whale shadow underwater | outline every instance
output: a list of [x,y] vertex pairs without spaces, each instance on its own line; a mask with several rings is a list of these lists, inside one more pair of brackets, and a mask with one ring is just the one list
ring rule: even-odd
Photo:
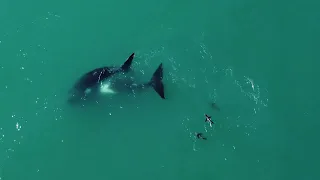
[[132,53],[124,63],[120,66],[107,66],[96,68],[84,74],[80,77],[69,91],[69,96],[67,102],[70,104],[78,104],[82,102],[95,101],[101,99],[101,96],[107,95],[126,94],[139,92],[143,92],[144,90],[149,88],[153,88],[159,96],[163,99],[165,99],[164,86],[162,81],[163,77],[163,70],[162,63],[159,65],[148,82],[142,83],[138,83],[134,77],[129,75],[132,70],[131,66],[134,58],[135,53]]

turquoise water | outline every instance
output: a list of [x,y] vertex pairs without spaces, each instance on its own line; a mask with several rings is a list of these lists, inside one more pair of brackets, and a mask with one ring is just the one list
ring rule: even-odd
[[[1,100],[0,125],[0,180],[73,179],[157,179],[200,179],[318,179],[317,166],[319,159],[318,131],[319,123],[319,85],[318,80],[320,29],[320,1],[212,1],[92,1],[0,1],[0,96]],[[107,104],[98,104],[82,107],[73,107],[66,103],[67,93],[75,81],[85,72],[104,65],[121,65],[133,51],[136,55],[133,66],[135,76],[147,81],[160,63],[163,63],[166,100],[162,100],[152,89],[134,97],[123,95]],[[215,124],[211,127],[204,122],[204,113],[211,115]],[[207,137],[207,141],[194,138],[194,132],[201,132]],[[214,101],[221,111],[210,106]]]

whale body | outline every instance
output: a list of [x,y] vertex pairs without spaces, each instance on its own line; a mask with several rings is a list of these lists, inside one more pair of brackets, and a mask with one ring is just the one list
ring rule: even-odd
[[79,79],[74,85],[69,92],[71,96],[67,99],[69,103],[74,103],[80,100],[86,100],[91,97],[93,98],[98,95],[105,94],[110,94],[134,92],[140,90],[151,87],[155,90],[162,99],[165,99],[164,90],[164,86],[162,81],[163,77],[163,70],[162,63],[160,64],[149,81],[145,83],[138,84],[134,81],[133,77],[126,75],[130,72],[132,63],[134,56],[133,52],[129,57],[120,67],[110,66],[100,67],[92,70],[82,75]]

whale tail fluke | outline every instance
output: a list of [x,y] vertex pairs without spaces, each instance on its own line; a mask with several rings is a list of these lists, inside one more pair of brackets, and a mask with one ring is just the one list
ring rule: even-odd
[[121,70],[125,72],[128,72],[130,69],[133,59],[135,54],[133,52],[126,61],[121,67]]
[[149,83],[149,85],[151,85],[155,91],[159,94],[162,99],[165,99],[164,90],[164,86],[162,81],[163,77],[163,70],[162,63],[161,63],[153,74],[153,75]]

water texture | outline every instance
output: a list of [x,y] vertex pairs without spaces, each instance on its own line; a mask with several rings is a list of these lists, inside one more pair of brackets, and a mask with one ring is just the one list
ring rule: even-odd
[[[94,1],[0,1],[0,98],[1,102],[0,121],[0,180],[107,179],[153,179],[157,180],[198,179],[252,179],[256,180],[285,179],[318,179],[317,166],[320,159],[318,154],[319,100],[319,60],[320,1],[261,1],[245,0],[218,1]],[[134,74],[143,81],[148,81],[159,64],[163,62],[166,100],[162,100],[151,88],[135,96],[120,95],[105,103],[97,103],[81,107],[70,106],[67,102],[67,92],[82,74],[95,68],[107,65],[121,65],[132,52],[136,53],[133,65]],[[215,124],[211,127],[206,123],[204,114],[210,115]],[[195,137],[195,132],[201,132],[208,140],[200,140]]]

